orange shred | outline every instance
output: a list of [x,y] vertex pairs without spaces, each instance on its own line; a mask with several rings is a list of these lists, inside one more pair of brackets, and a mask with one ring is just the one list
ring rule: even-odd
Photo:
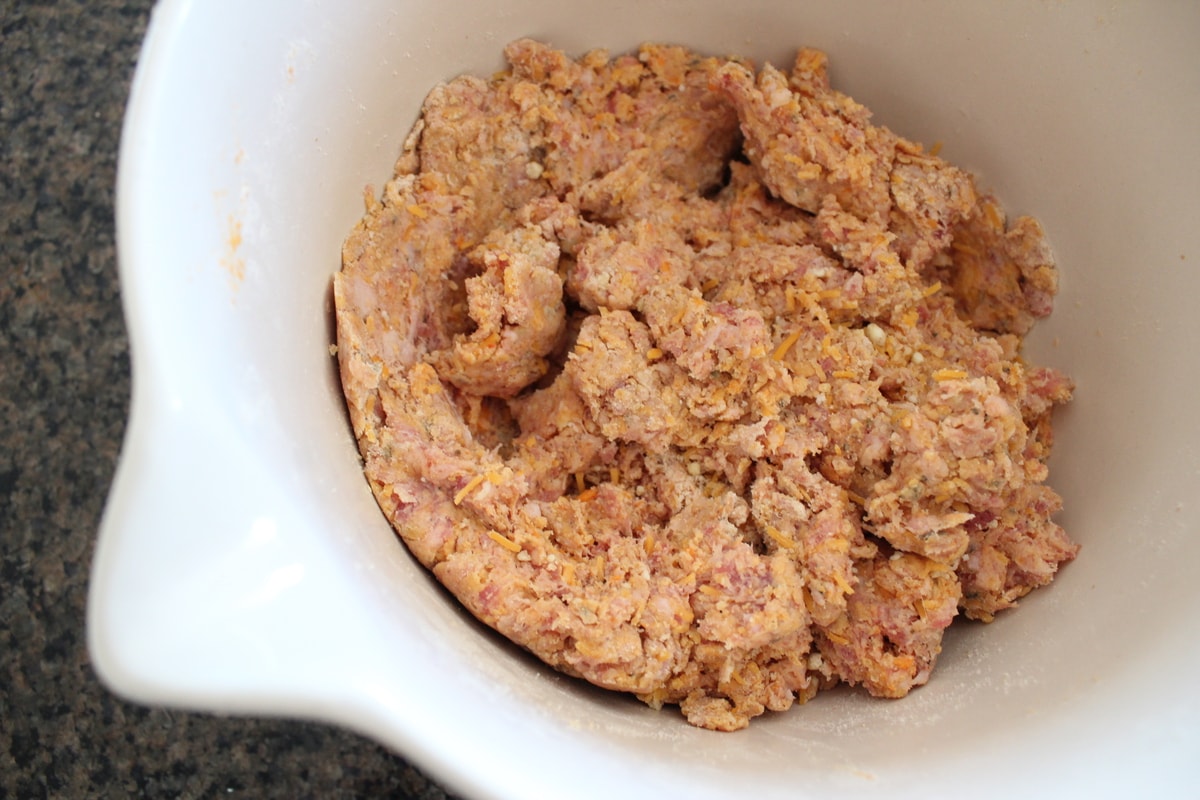
[[511,552],[516,553],[523,549],[520,545],[501,534],[493,530],[488,530],[488,536],[498,544]]
[[460,505],[463,500],[476,488],[483,483],[486,478],[482,473],[475,476],[454,495],[453,502],[455,506]]
[[798,340],[802,334],[802,330],[798,329],[787,336],[776,349],[772,355],[773,360],[778,361],[782,361],[790,350]]
[[783,549],[790,549],[795,546],[795,542],[789,537],[771,525],[766,525],[765,529],[770,538],[775,541],[778,546]]

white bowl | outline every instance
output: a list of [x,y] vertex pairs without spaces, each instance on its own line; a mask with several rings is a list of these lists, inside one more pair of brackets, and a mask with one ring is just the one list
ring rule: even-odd
[[[1074,791],[1088,797],[1183,793],[1200,777],[1200,700],[1193,686],[1200,660],[1200,424],[1197,420],[1200,271],[1200,48],[1200,4],[877,2],[359,2],[352,4],[165,0],[155,12],[136,76],[121,148],[117,238],[135,378],[130,426],[100,535],[89,604],[89,640],[95,667],[115,692],[147,704],[326,720],[363,732],[397,749],[457,790],[475,797],[936,796],[953,791],[984,797]],[[978,173],[1014,213],[1034,213],[1044,224],[1062,266],[1057,312],[1029,340],[1030,359],[1065,368],[1078,382],[1077,399],[1060,414],[1050,481],[1066,498],[1060,521],[1084,548],[1055,582],[991,624],[955,628],[930,684],[893,703],[839,691],[730,735],[692,729],[680,718],[563,678],[488,632],[458,608],[404,549],[378,510],[361,473],[331,358],[330,284],[342,240],[362,212],[363,186],[384,183],[427,89],[461,72],[492,73],[505,43],[528,34],[574,52],[663,40],[785,63],[799,44],[827,49],[835,82],[910,139],[944,142],[943,156]]]

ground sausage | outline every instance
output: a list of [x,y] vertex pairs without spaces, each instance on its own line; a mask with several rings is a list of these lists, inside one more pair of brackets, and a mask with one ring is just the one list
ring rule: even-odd
[[788,73],[737,59],[705,58],[679,47],[646,46],[630,56],[591,52],[576,60],[539,42],[521,40],[506,48],[510,68],[486,80],[462,77],[432,91],[391,180],[347,239],[334,285],[341,378],[367,476],[381,508],[417,558],[479,619],[566,673],[660,706],[674,703],[693,725],[730,731],[842,681],[895,698],[930,679],[946,628],[957,615],[986,621],[1050,579],[1078,550],[1052,518],[1061,502],[1046,484],[1052,409],[1072,396],[1068,377],[1020,358],[1020,336],[1051,309],[1057,274],[1040,226],[1029,217],[1010,221],[971,176],[871,120],[867,109],[830,87],[824,53],[802,49]]

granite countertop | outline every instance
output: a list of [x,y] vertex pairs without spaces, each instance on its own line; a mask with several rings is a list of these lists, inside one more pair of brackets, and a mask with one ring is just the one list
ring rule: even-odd
[[113,210],[116,157],[121,120],[136,57],[150,13],[151,0],[1,0],[0,99],[4,234],[0,242],[0,347],[0,797],[447,797],[446,793],[399,756],[356,735],[315,724],[223,718],[129,705],[101,687],[90,665],[84,633],[86,591],[96,531],[119,453],[130,396],[130,365],[120,303],[114,247]]

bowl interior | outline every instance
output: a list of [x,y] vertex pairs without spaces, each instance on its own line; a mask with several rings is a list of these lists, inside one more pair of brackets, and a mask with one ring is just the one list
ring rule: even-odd
[[[122,282],[134,358],[134,400],[128,439],[101,533],[89,606],[90,640],[96,667],[114,689],[137,700],[225,711],[306,716],[348,725],[396,747],[464,792],[482,796],[602,795],[612,790],[700,797],[745,791],[850,795],[949,788],[989,768],[984,794],[1003,794],[1031,779],[1106,790],[1127,784],[1168,786],[1196,773],[1198,700],[1171,681],[1197,664],[1200,587],[1189,575],[1200,556],[1200,429],[1191,410],[1200,386],[1196,365],[1200,166],[1192,138],[1200,125],[1200,7],[1072,4],[622,2],[463,4],[376,1],[353,6],[164,2],[156,11],[135,83],[121,153],[118,223]],[[828,50],[834,84],[873,109],[876,119],[976,173],[1012,212],[1040,218],[1058,257],[1063,284],[1055,313],[1028,341],[1029,360],[1065,368],[1077,381],[1076,400],[1060,414],[1050,481],[1066,498],[1060,521],[1085,549],[1057,580],[990,624],[955,627],[930,684],[897,703],[839,690],[731,736],[690,729],[678,717],[564,679],[487,632],[456,606],[396,540],[365,486],[331,357],[330,278],[339,265],[341,241],[362,213],[364,186],[382,186],[427,90],[441,79],[496,70],[504,43],[528,34],[575,53],[601,45],[618,52],[650,40],[786,64],[801,44]],[[603,778],[580,784],[580,769]]]

